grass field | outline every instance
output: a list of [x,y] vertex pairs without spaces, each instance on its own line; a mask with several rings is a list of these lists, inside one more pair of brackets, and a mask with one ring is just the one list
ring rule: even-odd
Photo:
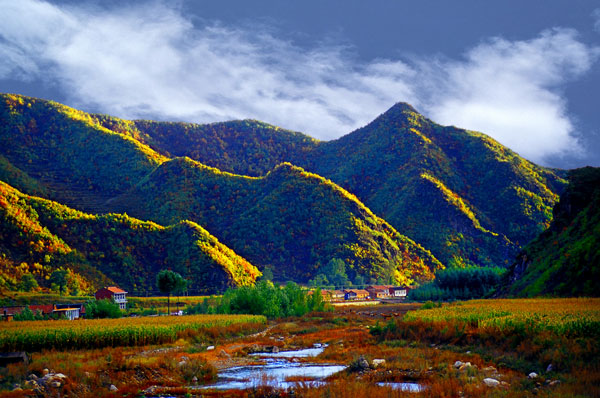
[[74,349],[128,346],[169,343],[175,341],[179,338],[210,331],[216,327],[225,330],[230,326],[251,324],[258,325],[266,324],[266,320],[263,316],[240,315],[195,315],[179,317],[170,316],[108,319],[67,321],[44,321],[6,322],[0,324],[0,351],[39,351],[45,349],[67,350]]
[[475,300],[450,304],[441,307],[409,312],[404,318],[405,321],[418,320],[440,322],[463,322],[476,325],[480,328],[497,328],[501,330],[513,330],[526,329],[533,333],[547,331],[574,337],[600,337],[600,298],[570,298],[568,299],[509,299],[487,300]]
[[522,371],[529,369],[545,370],[550,363],[556,369],[563,371],[570,369],[585,369],[595,374],[600,366],[600,299],[576,298],[567,299],[518,299],[476,300],[446,304],[440,307],[410,311],[401,319],[395,319],[382,326],[377,326],[370,332],[381,341],[402,340],[439,344],[477,351],[490,358],[494,358],[505,366]]

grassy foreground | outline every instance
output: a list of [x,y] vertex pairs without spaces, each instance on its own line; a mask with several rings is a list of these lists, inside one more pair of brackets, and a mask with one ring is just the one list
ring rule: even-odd
[[[1,396],[14,397],[35,396],[35,388],[26,385],[29,374],[42,375],[45,368],[68,376],[60,387],[45,393],[84,397],[135,397],[164,395],[178,397],[312,397],[369,398],[419,397],[455,398],[540,397],[600,397],[600,340],[598,333],[600,299],[537,299],[533,300],[479,300],[453,303],[431,308],[417,304],[402,304],[361,307],[338,307],[335,311],[268,321],[267,329],[262,318],[253,323],[222,325],[216,320],[206,329],[184,329],[175,333],[176,340],[151,346],[132,346],[93,348],[74,350],[45,350],[33,353],[29,365],[12,365],[0,371]],[[199,383],[214,381],[219,369],[256,364],[258,360],[249,353],[275,346],[282,350],[310,347],[316,343],[327,344],[327,348],[316,358],[298,359],[304,361],[349,365],[348,369],[333,376],[323,385],[312,385],[306,380],[289,380],[299,382],[293,392],[260,386],[247,390],[218,391],[193,389],[194,379]],[[149,318],[145,326],[152,326],[179,327],[170,322],[198,319],[192,316]],[[416,382],[425,389],[418,393],[395,390],[384,383]],[[358,367],[361,356],[369,362],[369,368]],[[16,382],[23,386],[23,391],[9,391]],[[490,379],[497,380],[496,386],[488,385]],[[114,320],[106,323],[115,326],[120,320]],[[127,343],[116,339],[114,344]],[[118,391],[109,391],[112,384]]]

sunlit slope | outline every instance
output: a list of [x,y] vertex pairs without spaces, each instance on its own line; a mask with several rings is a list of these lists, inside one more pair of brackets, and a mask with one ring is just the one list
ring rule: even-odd
[[560,175],[527,161],[486,135],[456,128],[440,126],[425,118],[408,105],[398,104],[366,126],[337,140],[323,144],[313,155],[310,169],[329,178],[358,196],[362,201],[403,233],[422,243],[444,262],[468,262],[480,265],[506,265],[521,245],[526,243],[547,227],[551,219],[551,209],[564,183]]
[[529,244],[523,248],[511,270],[512,286],[508,289],[508,293],[520,296],[553,295],[560,296],[600,296],[600,168],[587,167],[569,171],[569,184],[554,209],[554,218],[550,227]]
[[182,221],[166,227],[150,222],[145,222],[120,214],[92,215],[75,210],[55,202],[23,194],[0,181],[0,250],[4,255],[0,277],[4,288],[14,288],[24,273],[33,273],[42,286],[53,270],[62,267],[71,269],[85,281],[84,285],[90,288],[98,287],[109,280],[117,281],[120,286],[130,291],[140,292],[153,290],[157,271],[168,267],[180,273],[190,281],[190,289],[205,293],[217,292],[228,286],[252,284],[261,273],[252,265],[225,246],[198,225],[189,221]]
[[[191,220],[200,224],[234,250],[259,266],[272,268],[277,278],[305,281],[314,276],[313,272],[336,256],[347,262],[351,279],[359,274],[371,278],[402,283],[430,279],[440,264],[428,251],[396,231],[370,211],[355,197],[331,182],[290,165],[279,166],[262,179],[224,173],[188,159],[169,159],[171,152],[163,148],[151,149],[160,141],[139,130],[139,126],[155,123],[126,121],[104,116],[90,115],[52,102],[14,95],[3,95],[0,107],[6,120],[0,139],[7,144],[0,152],[11,166],[23,172],[20,189],[31,190],[32,182],[39,182],[48,193],[47,197],[85,211],[127,213],[165,225],[176,224],[183,220]],[[317,142],[297,133],[287,132],[279,133],[277,128],[249,121],[252,132],[273,138],[269,148],[279,148],[281,158],[298,146],[307,154]],[[248,137],[246,152],[253,153],[262,140]],[[278,158],[270,158],[268,162],[259,166],[260,170],[274,164]],[[229,140],[230,147],[238,140],[234,134]]]
[[[39,183],[50,198],[78,209],[93,212],[102,212],[111,210],[106,205],[106,201],[130,188],[164,160],[165,158],[129,136],[106,129],[97,123],[90,115],[54,102],[27,97],[8,94],[2,94],[0,100],[0,153],[11,165]],[[35,194],[40,193],[31,190],[29,184],[15,186],[27,193]]]
[[250,120],[200,125],[180,123],[122,122],[105,117],[100,123],[113,128],[120,124],[122,130],[148,143],[160,153],[189,157],[215,167],[239,174],[259,176],[267,173],[275,165],[287,161],[330,179],[355,195],[366,205],[404,234],[422,243],[444,262],[448,263],[507,266],[522,246],[547,227],[552,217],[552,207],[565,184],[563,171],[548,169],[531,163],[484,134],[453,127],[441,126],[422,116],[407,104],[399,103],[366,126],[336,140],[325,142],[312,140],[304,135]]
[[306,281],[314,276],[316,270],[333,258],[343,259],[349,265],[352,280],[357,274],[371,278],[405,283],[430,279],[434,270],[442,266],[429,251],[395,231],[391,226],[375,215],[354,196],[326,179],[289,164],[281,164],[263,178],[245,177],[223,172],[186,158],[177,158],[163,164],[126,195],[114,202],[119,210],[162,223],[169,223],[179,219],[190,219],[202,224],[222,241],[259,267],[270,267],[278,280]]

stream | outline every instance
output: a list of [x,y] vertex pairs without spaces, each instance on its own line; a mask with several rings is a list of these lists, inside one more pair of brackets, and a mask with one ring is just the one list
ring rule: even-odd
[[[314,363],[298,360],[298,358],[308,358],[315,357],[322,353],[326,346],[319,345],[312,348],[272,353],[254,353],[249,355],[265,360],[263,364],[244,366],[239,366],[221,370],[218,375],[218,381],[214,384],[197,387],[203,389],[227,390],[238,389],[242,390],[262,386],[284,389],[288,389],[296,386],[300,383],[311,386],[320,386],[326,383],[325,379],[330,376],[347,368],[345,365],[333,364]],[[423,386],[417,383],[393,383],[376,383],[380,386],[410,392],[419,392],[423,390]]]

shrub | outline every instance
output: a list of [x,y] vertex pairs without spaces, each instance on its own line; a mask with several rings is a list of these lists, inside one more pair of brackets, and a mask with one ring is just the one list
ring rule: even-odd
[[119,307],[119,305],[113,301],[108,299],[102,300],[92,300],[88,301],[85,305],[86,311],[86,318],[92,319],[107,318],[120,318],[123,314]]
[[209,382],[215,380],[217,376],[217,370],[211,364],[207,363],[205,359],[199,358],[193,358],[186,361],[180,366],[180,370],[183,378],[186,382],[190,383],[195,376],[199,382]]
[[29,307],[25,307],[25,308],[21,313],[15,314],[13,319],[16,321],[24,321],[43,320],[44,318],[40,311],[33,312]]
[[316,289],[311,296],[294,283],[290,282],[283,288],[275,286],[272,282],[262,280],[253,287],[242,287],[235,289],[228,289],[221,298],[205,299],[202,303],[186,308],[186,312],[190,314],[199,313],[244,314],[263,315],[271,319],[290,316],[301,316],[312,311],[322,312],[329,309],[323,300],[320,290]]

